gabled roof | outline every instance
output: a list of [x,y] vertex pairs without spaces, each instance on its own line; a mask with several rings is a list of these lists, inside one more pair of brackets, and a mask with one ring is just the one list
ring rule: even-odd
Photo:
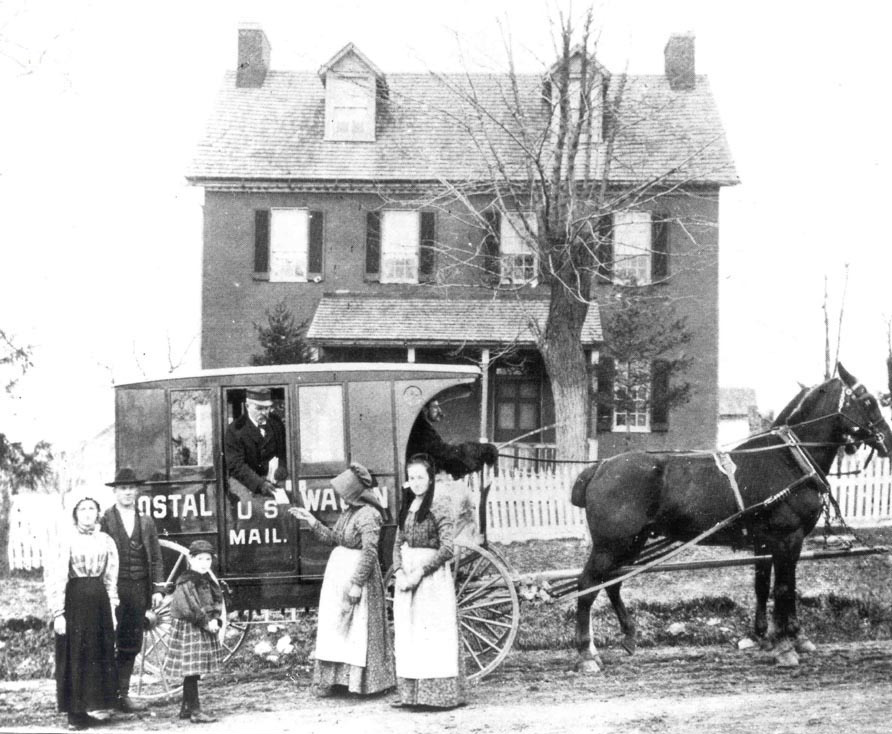
[[[314,72],[269,71],[261,88],[235,87],[235,72],[226,73],[209,123],[186,177],[195,184],[264,181],[371,181],[375,182],[491,180],[486,161],[490,141],[510,175],[526,181],[525,162],[517,136],[517,122],[505,102],[513,96],[508,75],[484,74],[458,75],[388,74],[389,99],[378,98],[375,142],[325,141],[325,89]],[[698,76],[693,90],[671,90],[665,75],[627,76],[624,97],[626,121],[617,140],[610,178],[617,183],[649,181],[675,171],[665,182],[728,186],[739,182],[706,76]],[[548,107],[542,99],[542,75],[517,75],[518,90],[528,121],[527,129],[535,132],[548,130]],[[499,122],[480,121],[459,94],[472,94]],[[603,174],[603,145],[594,157],[592,168],[595,179]],[[479,133],[484,126],[490,139],[476,145],[468,130]],[[609,88],[618,89],[621,76],[614,76]]]
[[[611,78],[611,74],[608,69],[598,62],[594,55],[589,53],[589,63],[593,65],[599,75],[607,79]],[[582,44],[577,44],[569,50],[569,58],[572,70],[572,61],[578,56],[582,56],[585,50]],[[559,59],[546,71],[546,76],[554,75],[562,66],[563,60]]]
[[[531,300],[511,299],[485,300],[442,298],[396,298],[351,294],[347,295],[325,295],[320,301],[307,332],[307,340],[319,346],[349,345],[376,346],[493,346],[502,345],[535,346],[535,324],[544,327],[548,313],[548,301],[544,299]],[[583,327],[582,343],[593,346],[603,340],[598,307],[592,304]]]
[[383,79],[384,75],[382,71],[351,42],[346,45],[324,64],[320,68],[317,72],[319,77],[324,78],[326,74],[348,55],[355,55],[378,79]]

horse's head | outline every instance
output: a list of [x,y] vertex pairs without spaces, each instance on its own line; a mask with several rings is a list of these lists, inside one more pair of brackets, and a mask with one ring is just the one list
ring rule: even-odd
[[839,413],[847,421],[843,433],[856,443],[864,443],[874,449],[884,458],[892,453],[892,430],[881,413],[878,400],[852,375],[839,363],[838,367],[839,379],[842,383],[839,408]]

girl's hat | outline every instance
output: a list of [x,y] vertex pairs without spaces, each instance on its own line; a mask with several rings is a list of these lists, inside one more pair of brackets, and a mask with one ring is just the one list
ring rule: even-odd
[[215,552],[213,545],[208,541],[199,539],[192,542],[189,547],[188,550],[190,556],[195,556],[202,553],[206,553],[213,556]]
[[331,480],[331,486],[340,497],[346,502],[354,502],[362,495],[365,490],[374,486],[374,481],[369,471],[363,466],[357,463],[352,463],[349,468]]

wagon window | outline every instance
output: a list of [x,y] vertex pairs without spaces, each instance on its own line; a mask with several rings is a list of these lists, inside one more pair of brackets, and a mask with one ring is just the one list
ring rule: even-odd
[[170,416],[171,464],[174,472],[180,475],[196,470],[204,470],[213,466],[212,439],[213,429],[211,391],[207,389],[170,391]]
[[301,464],[341,463],[345,462],[344,417],[344,406],[343,389],[341,385],[302,386],[299,390],[299,420]]

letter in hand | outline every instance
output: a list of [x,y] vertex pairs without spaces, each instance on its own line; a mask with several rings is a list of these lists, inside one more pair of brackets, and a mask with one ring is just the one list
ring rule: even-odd
[[66,635],[67,629],[66,619],[64,615],[60,615],[55,618],[53,624],[55,634],[61,636]]
[[268,481],[264,481],[259,494],[273,498],[277,497],[276,496],[276,486],[272,483]]
[[312,528],[316,524],[317,520],[310,511],[302,507],[292,507],[288,509],[288,513],[297,519],[306,521]]

